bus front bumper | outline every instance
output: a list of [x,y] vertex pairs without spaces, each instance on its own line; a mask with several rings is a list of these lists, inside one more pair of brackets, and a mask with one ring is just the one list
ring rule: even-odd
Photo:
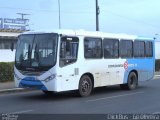
[[28,77],[23,79],[22,79],[19,84],[19,87],[22,88],[31,88],[43,90],[47,91],[47,88],[45,86],[40,80],[36,80],[32,77]]

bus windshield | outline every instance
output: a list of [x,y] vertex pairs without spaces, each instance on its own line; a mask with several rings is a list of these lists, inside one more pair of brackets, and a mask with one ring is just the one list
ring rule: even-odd
[[28,34],[20,35],[19,38],[17,45],[16,55],[15,60],[15,65],[17,69],[27,71],[46,71],[55,65],[56,63],[57,50],[58,34],[50,33],[47,33],[43,34]]

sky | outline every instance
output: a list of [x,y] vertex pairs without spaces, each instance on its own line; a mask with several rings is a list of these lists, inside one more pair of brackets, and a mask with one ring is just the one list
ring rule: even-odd
[[[160,0],[98,0],[100,11],[99,19],[100,31],[104,32],[115,33],[120,33],[133,34],[141,36],[147,36],[152,37],[156,34],[160,34]],[[31,30],[48,29],[59,29],[59,13],[58,0],[0,0],[0,18],[17,18],[21,16],[15,13],[26,13],[30,15],[24,17],[30,19],[29,25]],[[95,31],[96,27],[95,2],[95,0],[60,0],[60,5],[61,27],[63,29],[82,29],[90,31]]]

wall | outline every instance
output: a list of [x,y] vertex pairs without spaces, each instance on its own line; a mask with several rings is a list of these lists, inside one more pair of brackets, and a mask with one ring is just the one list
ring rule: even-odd
[[13,51],[9,50],[11,49],[7,50],[2,50],[1,48],[0,53],[0,62],[11,62],[15,61],[15,50]]
[[156,41],[155,46],[155,53],[156,59],[160,59],[160,41]]

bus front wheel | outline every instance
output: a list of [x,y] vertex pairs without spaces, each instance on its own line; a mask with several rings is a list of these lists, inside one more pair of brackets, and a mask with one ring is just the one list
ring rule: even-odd
[[87,75],[83,75],[85,76],[82,76],[79,83],[79,87],[78,92],[81,97],[85,97],[90,95],[92,91],[92,83],[91,78]]
[[129,90],[133,90],[137,88],[138,84],[138,80],[137,76],[135,72],[131,72],[128,77],[128,80],[126,84],[121,84],[120,86],[121,88],[127,90],[125,89]]

